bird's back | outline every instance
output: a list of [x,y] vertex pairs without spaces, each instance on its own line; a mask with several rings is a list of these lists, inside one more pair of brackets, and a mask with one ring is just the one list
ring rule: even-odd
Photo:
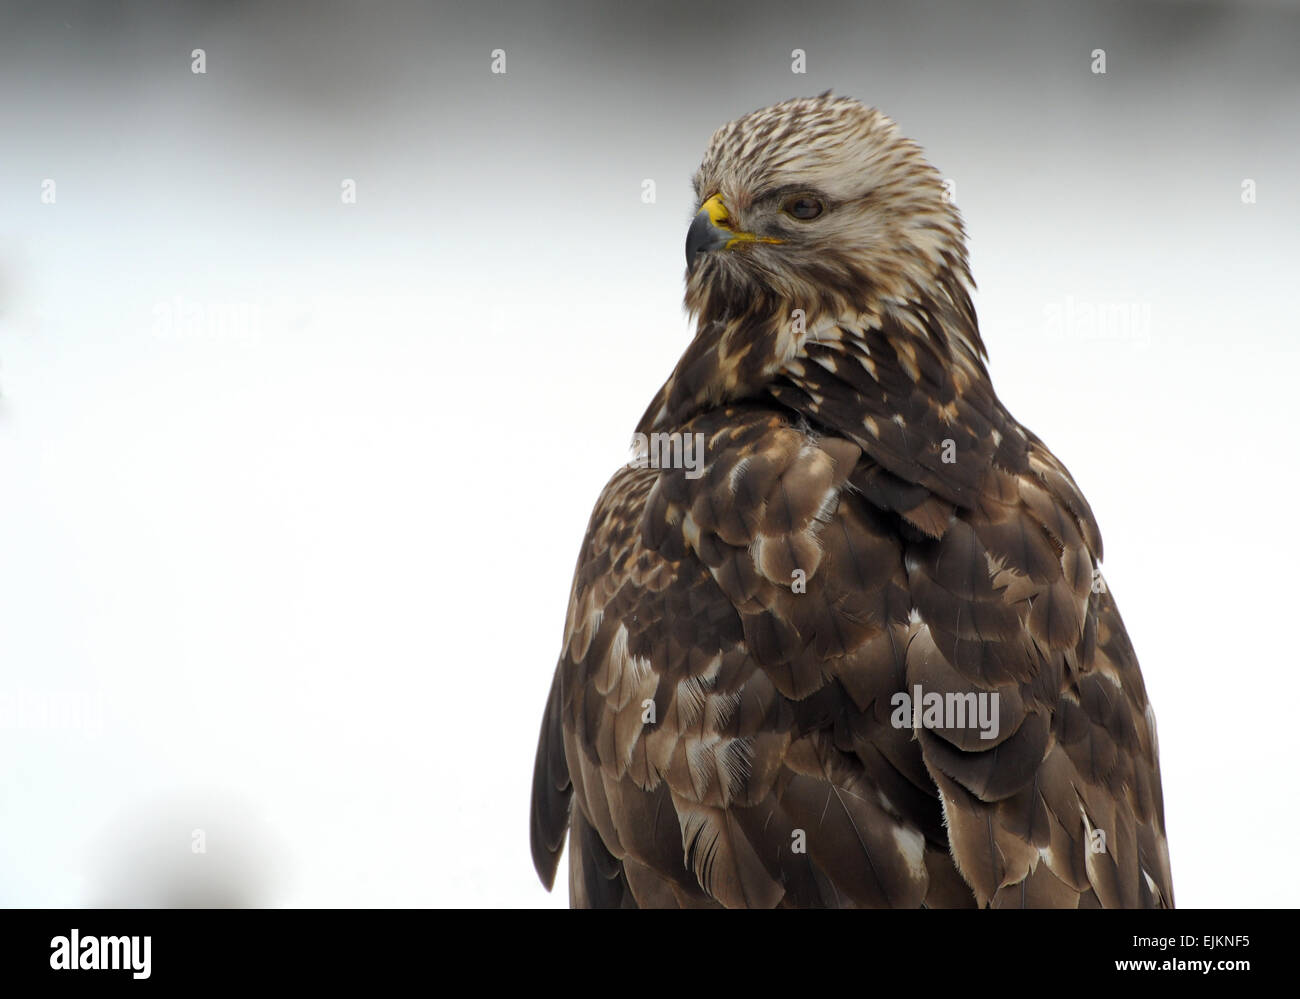
[[987,463],[960,504],[885,468],[867,447],[780,406],[753,404],[706,410],[681,428],[682,439],[651,441],[650,460],[702,443],[700,466],[625,468],[612,478],[594,512],[575,575],[564,642],[539,741],[533,792],[532,848],[540,876],[550,884],[569,827],[571,904],[582,906],[1167,906],[1173,904],[1153,723],[1138,667],[1113,600],[1096,570],[1099,537],[1077,487],[1044,446],[998,409],[999,426],[1020,443]]

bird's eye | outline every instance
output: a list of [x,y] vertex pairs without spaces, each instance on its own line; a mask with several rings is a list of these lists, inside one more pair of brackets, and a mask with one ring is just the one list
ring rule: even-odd
[[795,218],[804,221],[812,220],[821,215],[824,209],[823,203],[816,198],[809,195],[797,195],[786,200],[782,207],[783,211]]

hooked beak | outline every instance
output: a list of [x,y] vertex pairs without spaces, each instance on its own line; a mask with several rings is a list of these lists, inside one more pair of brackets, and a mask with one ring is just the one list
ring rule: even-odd
[[688,268],[693,267],[699,255],[721,249],[729,249],[740,243],[749,242],[778,243],[783,241],[775,238],[757,236],[751,233],[737,231],[731,228],[729,212],[719,195],[714,195],[705,201],[689,228],[686,241],[686,259]]

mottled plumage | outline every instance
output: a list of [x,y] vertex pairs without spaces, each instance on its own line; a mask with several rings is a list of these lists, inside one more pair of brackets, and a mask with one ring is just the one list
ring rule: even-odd
[[[990,384],[973,307],[962,223],[937,174],[888,118],[854,101],[825,95],[758,110],[717,131],[695,180],[699,218],[688,250],[687,303],[697,322],[695,338],[641,420],[640,434],[702,434],[701,467],[627,467],[616,473],[598,502],[578,559],[561,655],[544,716],[535,767],[532,809],[533,861],[549,887],[568,831],[573,906],[1173,906],[1154,721],[1124,624],[1098,572],[1102,539],[1087,503],[1063,465],[1004,409]],[[966,723],[898,721],[895,695],[919,689],[949,698],[998,695],[996,736]]]

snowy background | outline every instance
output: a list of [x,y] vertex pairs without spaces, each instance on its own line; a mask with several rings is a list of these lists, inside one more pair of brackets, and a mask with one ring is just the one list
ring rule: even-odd
[[[998,393],[1074,472],[1104,528],[1106,577],[1122,608],[1158,714],[1176,899],[1184,907],[1297,905],[1296,866],[1263,880],[1243,873],[1243,859],[1290,852],[1298,811],[1290,769],[1300,671],[1288,630],[1296,618],[1296,235],[1300,228],[1300,11],[1294,4],[739,4],[699,5],[284,3],[185,5],[0,1],[0,905],[195,904],[327,906],[546,906],[566,903],[537,884],[526,843],[529,784],[538,723],[559,646],[572,568],[595,497],[625,456],[631,429],[690,337],[680,302],[690,177],[714,128],[762,104],[832,88],[884,108],[952,181],[970,232],[979,313]],[[791,73],[792,49],[806,50],[807,74]],[[505,50],[507,73],[491,73],[492,50]]]

